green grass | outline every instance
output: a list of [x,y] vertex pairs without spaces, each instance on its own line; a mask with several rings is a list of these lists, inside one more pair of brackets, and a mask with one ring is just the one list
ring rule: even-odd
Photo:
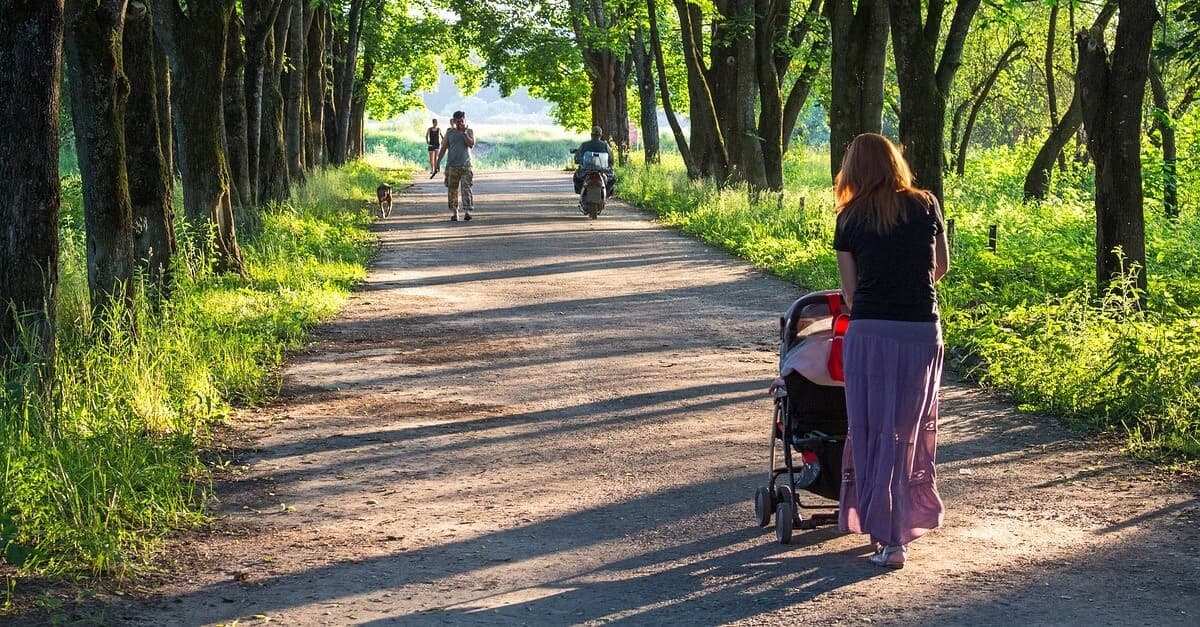
[[[957,223],[950,273],[939,287],[944,328],[958,367],[984,384],[1009,393],[1024,410],[1061,416],[1085,430],[1123,433],[1133,454],[1162,461],[1195,465],[1200,458],[1200,249],[1200,219],[1193,205],[1184,202],[1180,221],[1167,221],[1152,198],[1146,203],[1149,286],[1146,309],[1137,308],[1137,296],[1121,284],[1096,307],[1094,292],[1094,225],[1090,171],[1080,166],[1056,175],[1054,191],[1045,203],[1022,203],[1021,193],[1024,170],[1036,146],[996,149],[975,157],[964,177],[947,179],[946,215]],[[788,158],[785,192],[753,198],[744,188],[718,190],[709,183],[688,181],[678,158],[666,157],[663,165],[622,170],[622,198],[655,211],[663,220],[811,290],[837,287],[836,259],[832,248],[833,216],[827,153],[798,152]],[[1194,199],[1200,177],[1192,175],[1181,186],[1181,197]],[[994,254],[987,246],[988,225],[998,225],[1000,243]],[[1180,170],[1198,173],[1199,158]],[[1186,144],[1180,153],[1197,148]]]
[[[289,202],[255,211],[244,223],[254,225],[253,232],[241,234],[247,268],[247,277],[179,272],[172,296],[155,310],[144,297],[135,306],[136,336],[110,321],[93,322],[89,316],[78,176],[64,179],[64,194],[57,373],[48,396],[26,395],[18,373],[8,373],[8,385],[0,396],[0,547],[21,573],[56,574],[79,571],[118,576],[142,565],[155,540],[172,531],[203,523],[209,473],[199,453],[209,442],[210,428],[237,407],[268,401],[278,391],[278,372],[286,351],[300,347],[310,326],[338,311],[349,289],[362,278],[376,242],[369,231],[374,186],[386,176],[376,167],[358,161],[340,169],[315,172]],[[184,250],[177,259],[177,269],[195,257]]]

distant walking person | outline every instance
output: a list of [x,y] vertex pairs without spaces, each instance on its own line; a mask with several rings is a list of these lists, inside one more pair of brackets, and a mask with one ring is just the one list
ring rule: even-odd
[[427,129],[426,134],[427,145],[429,156],[429,165],[431,176],[437,173],[438,167],[438,162],[437,158],[439,150],[441,146],[443,135],[441,130],[438,126],[438,118],[432,119],[432,126]]
[[473,201],[472,189],[473,177],[470,149],[476,144],[473,131],[467,128],[464,111],[455,111],[450,123],[451,128],[446,131],[442,145],[438,154],[435,169],[439,167],[444,156],[446,163],[445,184],[448,191],[448,206],[452,213],[451,220],[458,221],[460,216],[460,190],[461,192],[461,207],[463,211],[463,219],[468,221],[472,219]]
[[852,317],[843,345],[846,403],[849,431],[843,459],[839,523],[843,531],[869,534],[876,551],[869,561],[887,568],[902,568],[907,558],[907,544],[941,524],[944,508],[937,489],[934,466],[937,435],[938,399],[943,362],[943,348],[935,284],[948,272],[948,249],[942,212],[935,196],[913,186],[911,171],[896,147],[882,135],[870,133],[856,136],[846,152],[834,187],[837,217],[834,239],[842,291]]

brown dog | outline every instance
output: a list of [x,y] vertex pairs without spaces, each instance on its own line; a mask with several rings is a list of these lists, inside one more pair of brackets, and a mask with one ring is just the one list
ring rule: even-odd
[[380,208],[380,216],[384,218],[390,217],[393,202],[392,193],[392,189],[390,185],[386,183],[381,183],[377,188],[377,197]]

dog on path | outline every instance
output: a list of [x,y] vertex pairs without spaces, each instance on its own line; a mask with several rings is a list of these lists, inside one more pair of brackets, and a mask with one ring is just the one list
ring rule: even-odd
[[381,183],[377,188],[377,198],[380,210],[380,216],[384,218],[390,217],[393,202],[392,189],[390,185],[386,183]]

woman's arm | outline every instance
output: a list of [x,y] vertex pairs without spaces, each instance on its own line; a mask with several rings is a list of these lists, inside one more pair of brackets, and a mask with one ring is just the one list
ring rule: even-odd
[[934,257],[934,273],[933,275],[935,283],[945,276],[949,268],[949,257],[947,236],[944,231],[935,236]]
[[852,308],[854,295],[857,284],[857,267],[852,253],[845,251],[837,251],[837,258],[838,269],[843,297],[848,307]]

